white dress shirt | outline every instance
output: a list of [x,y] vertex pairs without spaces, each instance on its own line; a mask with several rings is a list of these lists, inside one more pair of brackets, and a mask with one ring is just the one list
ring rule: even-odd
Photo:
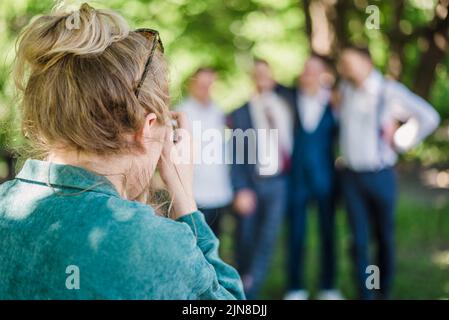
[[[436,129],[439,123],[439,115],[429,103],[409,90],[399,82],[385,79],[379,71],[373,70],[362,86],[356,87],[347,82],[343,82],[340,87],[342,96],[340,119],[340,149],[344,163],[349,168],[355,171],[374,171],[393,166],[397,160],[397,152],[404,152],[415,146]],[[396,120],[404,123],[396,132],[393,138],[393,147],[381,137],[381,129],[393,125]],[[384,104],[379,102],[382,96]]]
[[297,99],[297,103],[300,121],[302,126],[306,132],[310,133],[315,131],[319,124],[325,111],[330,98],[330,94],[329,90],[322,88],[314,95],[309,95],[303,92],[298,91]]
[[[187,115],[192,126],[192,135],[195,153],[195,162],[193,186],[195,199],[199,207],[208,209],[222,207],[228,205],[232,200],[233,195],[230,180],[228,164],[226,164],[225,139],[224,131],[225,127],[225,114],[212,102],[207,105],[203,105],[193,98],[188,98],[175,109],[183,112]],[[213,152],[217,151],[222,153],[209,155],[209,151]]]
[[[259,131],[257,142],[257,161],[256,165],[258,168],[259,174],[268,176],[278,174],[282,168],[282,156],[279,152],[285,152],[287,156],[291,155],[293,143],[293,135],[292,137],[293,123],[292,114],[286,102],[274,92],[267,92],[262,94],[253,96],[249,103],[250,116],[255,129]],[[270,125],[266,115],[268,112],[271,116],[274,123]],[[269,129],[277,130],[277,135],[270,134]],[[261,128],[263,132],[268,132],[266,136],[260,134]],[[276,153],[276,157],[271,156]]]

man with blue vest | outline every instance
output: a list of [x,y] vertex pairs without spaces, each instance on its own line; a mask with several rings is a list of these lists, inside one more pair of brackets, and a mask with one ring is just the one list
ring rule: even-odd
[[320,253],[320,291],[318,295],[319,299],[331,300],[342,299],[341,294],[334,288],[335,268],[336,270],[334,236],[335,222],[335,186],[334,149],[337,127],[332,108],[330,106],[330,91],[324,82],[329,71],[326,59],[313,53],[306,61],[298,82],[298,87],[294,89],[278,88],[279,93],[289,101],[294,111],[295,117],[294,143],[290,184],[288,226],[289,230],[288,245],[288,291],[284,299],[293,300],[303,300],[308,299],[309,295],[304,282],[304,257],[308,206],[313,203],[317,208],[321,248]]

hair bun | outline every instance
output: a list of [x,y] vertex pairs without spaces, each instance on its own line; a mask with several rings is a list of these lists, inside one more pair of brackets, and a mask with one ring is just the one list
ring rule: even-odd
[[50,15],[42,16],[31,22],[23,31],[19,39],[17,51],[32,68],[48,68],[67,55],[93,55],[100,54],[109,46],[114,42],[119,41],[127,37],[129,33],[129,28],[127,22],[119,15],[113,11],[100,9],[95,9],[86,3],[83,3],[79,10],[68,12],[66,8],[62,7],[55,8]]
[[128,36],[129,28],[125,20],[119,15],[114,12],[106,10],[96,10],[84,2],[78,11],[75,11],[68,15],[65,20],[64,30],[60,34],[53,48],[54,52],[66,52],[78,55],[89,54],[97,54],[102,52],[112,43],[120,40]]

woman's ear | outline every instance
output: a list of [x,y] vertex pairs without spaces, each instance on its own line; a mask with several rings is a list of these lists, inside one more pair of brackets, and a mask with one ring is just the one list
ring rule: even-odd
[[146,140],[152,136],[152,130],[151,130],[154,126],[157,120],[157,117],[155,113],[149,113],[145,118],[144,124],[140,130],[135,134],[135,140],[142,143]]

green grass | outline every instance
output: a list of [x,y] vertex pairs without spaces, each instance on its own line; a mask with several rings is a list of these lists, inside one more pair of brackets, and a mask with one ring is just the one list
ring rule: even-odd
[[[449,206],[441,207],[426,205],[404,196],[399,201],[396,217],[396,274],[393,292],[393,299],[449,299]],[[352,275],[352,266],[349,254],[349,247],[350,235],[345,211],[340,209],[337,214],[338,275],[337,280],[337,285],[347,299],[355,299],[356,295]],[[269,273],[261,295],[262,299],[282,299],[285,292],[286,279],[285,268],[285,240],[286,234],[284,228],[280,236]],[[306,262],[307,273],[306,274],[307,286],[313,298],[317,292],[319,266],[318,261],[318,226],[315,212],[311,209],[308,227]],[[235,222],[228,216],[225,220],[225,233],[222,239],[222,255],[227,262],[233,261],[233,243],[231,231]]]

